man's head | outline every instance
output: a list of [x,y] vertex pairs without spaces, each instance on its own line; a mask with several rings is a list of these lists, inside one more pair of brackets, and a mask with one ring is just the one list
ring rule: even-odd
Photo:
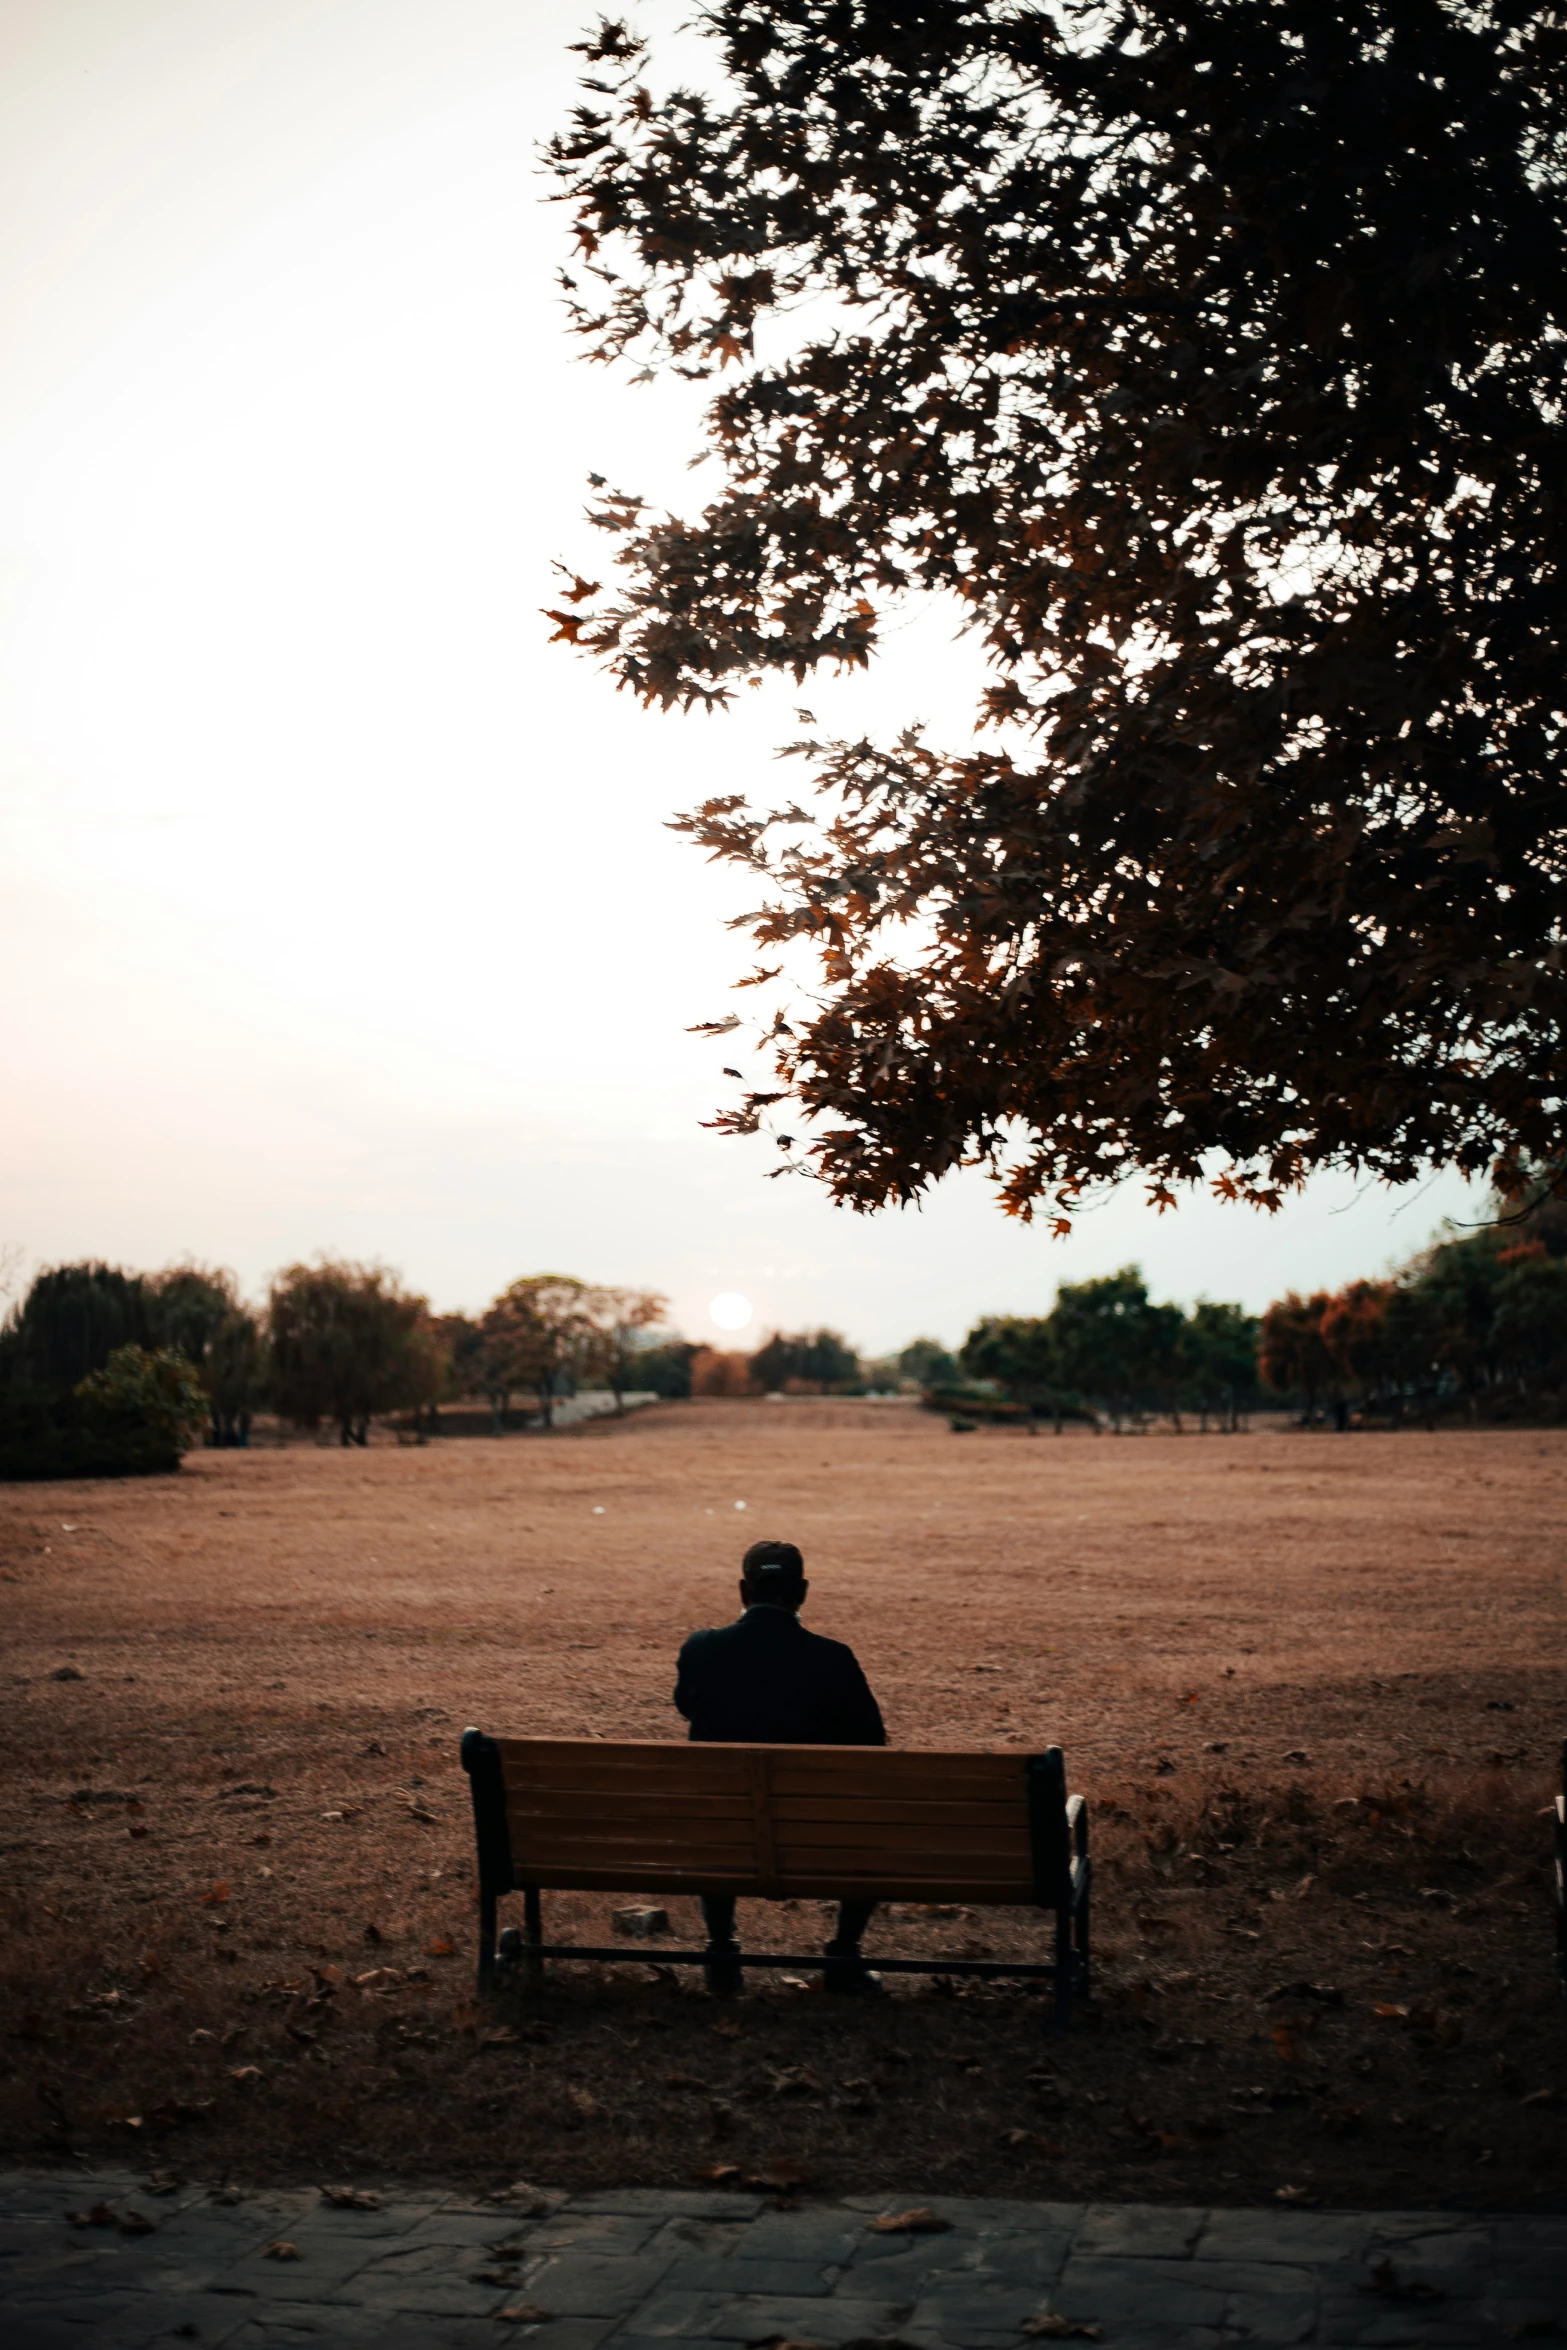
[[769,1605],[796,1612],[802,1604],[808,1589],[801,1552],[791,1543],[765,1539],[753,1544],[743,1556],[740,1595],[744,1606]]

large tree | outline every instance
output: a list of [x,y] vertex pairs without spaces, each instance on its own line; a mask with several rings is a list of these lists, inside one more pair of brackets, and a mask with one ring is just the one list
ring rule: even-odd
[[429,1308],[424,1297],[405,1292],[387,1268],[322,1258],[313,1264],[296,1264],[276,1276],[269,1291],[268,1318],[275,1398],[282,1415],[312,1429],[325,1420],[337,1424],[341,1445],[367,1445],[371,1417],[429,1399],[438,1357],[429,1333]]
[[774,1015],[767,1072],[717,1122],[739,1132],[801,1113],[818,1172],[856,1208],[909,1199],[964,1159],[990,1165],[1013,1212],[1068,1214],[1082,1187],[1142,1171],[1162,1204],[1191,1179],[1271,1205],[1314,1166],[1352,1166],[1400,1182],[1433,1162],[1519,1181],[1563,1168],[1564,371],[1567,367],[1567,19],[1525,0],[912,0],[714,0],[698,20],[715,44],[713,90],[651,91],[642,44],[614,23],[587,44],[590,95],[552,151],[581,244],[574,322],[593,356],[717,379],[705,446],[723,478],[710,504],[685,520],[595,483],[616,569],[572,585],[555,621],[648,702],[719,705],[744,681],[869,660],[889,606],[919,590],[952,599],[994,670],[972,745],[804,743],[820,791],[811,810],[714,799],[683,821],[698,842],[758,874],[757,946],[819,948],[815,988]]

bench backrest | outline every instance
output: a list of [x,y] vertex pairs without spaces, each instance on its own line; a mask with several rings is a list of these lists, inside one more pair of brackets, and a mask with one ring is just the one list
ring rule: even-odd
[[942,1899],[992,1904],[1054,1903],[1069,1885],[1070,1855],[1061,1751],[1031,1757],[1018,1753],[914,1753],[875,1748],[489,1738],[469,1732],[463,1758],[472,1778],[482,1871],[491,1882],[543,1888],[902,1900]]

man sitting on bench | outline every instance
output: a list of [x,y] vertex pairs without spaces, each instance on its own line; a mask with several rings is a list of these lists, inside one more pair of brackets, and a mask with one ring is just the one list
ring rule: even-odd
[[[744,1612],[732,1625],[693,1633],[681,1650],[674,1703],[689,1723],[692,1741],[770,1744],[886,1745],[886,1735],[879,1709],[851,1648],[806,1630],[797,1617],[808,1591],[800,1550],[788,1542],[759,1541],[744,1556],[739,1590]],[[837,1933],[826,1949],[825,1988],[846,1995],[874,1993],[881,1983],[860,1958],[860,1941],[876,1904],[867,1900],[843,1900],[839,1906]],[[706,1974],[709,1991],[730,1996],[741,1987],[740,1951],[734,1932],[736,1903],[733,1895],[706,1895],[701,1902],[708,1935]]]

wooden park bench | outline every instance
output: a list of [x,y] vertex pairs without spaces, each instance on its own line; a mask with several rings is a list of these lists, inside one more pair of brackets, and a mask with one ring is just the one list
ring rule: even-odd
[[[518,1957],[534,1982],[547,1959],[625,1960],[626,1948],[545,1943],[540,1895],[545,1889],[999,1906],[1034,1905],[1054,1913],[1054,1960],[1044,1963],[947,1957],[875,1959],[878,1971],[983,1978],[1008,1975],[1052,1979],[1056,2021],[1066,2027],[1074,1995],[1089,1992],[1091,1874],[1085,1801],[1067,1795],[1064,1760],[1058,1746],[1039,1754],[906,1752],[885,1748],[494,1738],[470,1727],[461,1740],[462,1763],[470,1778],[479,1863],[481,1993],[493,1987],[501,1960]],[[821,1954],[742,1952],[746,1968],[819,1968]],[[515,1891],[524,1894],[524,1932],[509,1929],[497,1951],[497,1902]],[[658,1949],[657,1965],[702,1965],[705,1950]]]

